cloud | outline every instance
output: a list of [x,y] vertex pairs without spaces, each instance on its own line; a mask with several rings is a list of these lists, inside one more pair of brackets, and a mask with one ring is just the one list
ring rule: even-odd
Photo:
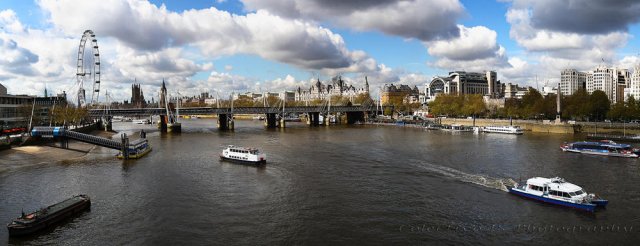
[[200,65],[191,60],[183,58],[182,48],[169,48],[154,52],[139,52],[125,46],[118,46],[118,56],[114,62],[114,65],[119,68],[123,76],[131,78],[138,77],[159,81],[163,78],[176,77],[190,77],[194,75],[198,72],[209,70],[214,66],[210,63]]
[[640,2],[633,0],[524,0],[514,0],[514,5],[520,7],[526,7],[531,14],[532,20],[532,24],[535,28],[558,32],[585,34],[605,34],[620,31],[627,31],[629,25],[640,22]]
[[0,11],[0,25],[5,31],[10,32],[21,32],[25,29],[21,22],[18,19],[15,12],[11,9],[7,9],[7,10]]
[[264,9],[279,15],[294,19],[309,19],[317,21],[328,22],[338,26],[345,27],[359,31],[379,31],[386,34],[409,38],[414,38],[424,41],[452,38],[458,36],[457,20],[465,15],[464,6],[457,0],[360,0],[354,1],[332,0],[242,0],[246,8],[250,10],[257,10]]
[[14,40],[2,38],[0,36],[0,74],[7,74],[7,73],[23,75],[33,75],[34,71],[31,64],[38,62],[38,56],[26,49],[18,46],[18,45]]
[[[504,74],[507,79],[525,80],[529,85],[535,85],[535,78],[538,77],[540,81],[551,81],[555,83],[559,80],[560,70],[567,68],[573,68],[584,71],[588,71],[599,65],[605,64],[609,66],[614,66],[624,64],[618,61],[617,51],[626,45],[628,41],[632,36],[626,32],[627,26],[637,20],[625,17],[627,9],[618,9],[614,13],[610,11],[612,7],[623,7],[632,9],[640,5],[626,1],[601,1],[540,1],[514,0],[505,15],[507,21],[511,26],[509,35],[517,44],[523,48],[527,59],[509,60],[512,69],[505,69]],[[626,20],[615,21],[594,13],[598,11]],[[596,20],[611,24],[604,26],[591,22]]]
[[435,62],[430,62],[429,65],[443,69],[454,70],[481,71],[482,70],[493,70],[511,66],[507,61],[506,51],[505,48],[497,44],[497,34],[495,31],[483,26],[467,27],[459,25],[461,35],[457,38],[449,40],[442,40],[424,43],[428,50],[429,54],[437,59]]
[[427,44],[428,48],[428,53],[433,56],[442,57],[446,57],[452,60],[471,60],[482,59],[494,56],[500,50],[500,46],[496,42],[497,33],[483,26],[472,27],[468,28],[461,25],[457,27],[460,29],[460,37],[451,40],[435,41]]
[[170,11],[163,5],[158,7],[146,1],[129,0],[125,1],[111,0],[98,5],[85,1],[67,1],[40,0],[39,5],[49,14],[51,23],[68,35],[80,34],[86,29],[92,29],[99,36],[113,37],[130,47],[138,50],[153,51],[188,45],[200,48],[203,54],[213,58],[223,55],[246,54],[254,54],[266,59],[289,64],[305,69],[316,70],[325,69],[329,70],[354,67],[367,68],[356,63],[367,59],[359,59],[364,52],[348,50],[341,36],[327,29],[306,21],[285,19],[262,10],[244,15],[237,15],[214,8],[195,10],[189,10],[179,13]]

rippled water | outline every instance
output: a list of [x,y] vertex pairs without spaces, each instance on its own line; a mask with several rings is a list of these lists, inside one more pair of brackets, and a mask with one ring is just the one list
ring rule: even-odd
[[[115,129],[131,133],[145,127],[154,150],[143,159],[124,161],[114,159],[115,151],[97,148],[85,157],[71,161],[33,165],[0,173],[0,222],[7,223],[23,209],[30,211],[79,193],[90,194],[93,203],[90,211],[36,236],[18,239],[9,238],[6,229],[0,230],[0,244],[40,244],[61,243],[90,245],[113,244],[322,244],[418,244],[431,243],[454,244],[537,244],[541,242],[582,244],[586,243],[635,244],[640,238],[640,176],[638,160],[587,156],[561,152],[558,147],[562,142],[574,140],[572,136],[527,133],[523,136],[455,134],[394,127],[356,126],[308,127],[302,124],[289,124],[287,129],[267,130],[258,121],[238,121],[234,132],[218,132],[214,120],[185,120],[182,135],[160,134],[151,127],[117,122]],[[596,192],[611,200],[608,209],[591,214],[530,201],[508,194],[503,185],[533,176],[561,176],[591,192]],[[263,168],[219,162],[218,153],[228,144],[259,147],[268,154],[268,164]]]

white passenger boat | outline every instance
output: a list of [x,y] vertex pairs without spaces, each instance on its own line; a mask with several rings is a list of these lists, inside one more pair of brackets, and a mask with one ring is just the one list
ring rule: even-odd
[[266,155],[257,149],[255,148],[238,147],[236,146],[230,145],[224,149],[220,155],[220,158],[223,160],[241,163],[256,164],[266,164]]
[[598,142],[583,142],[565,143],[560,147],[563,151],[568,152],[581,153],[586,154],[597,155],[612,156],[617,157],[638,158],[640,155],[640,149],[634,148],[628,144],[618,144],[613,141],[609,140],[602,140]]
[[482,132],[491,133],[498,133],[509,134],[522,135],[524,131],[523,130],[523,129],[518,126],[486,126],[481,128]]
[[558,177],[552,178],[535,177],[527,180],[526,184],[516,185],[508,189],[510,193],[539,201],[564,206],[584,210],[591,212],[595,211],[595,207],[606,207],[609,201],[598,197],[594,194],[589,194],[580,187],[571,183],[567,182],[563,179]]
[[132,123],[139,124],[151,124],[151,121],[148,119],[136,119],[132,121],[134,122]]
[[444,131],[455,132],[471,132],[474,130],[470,127],[469,127],[462,125],[452,124],[454,125],[442,125],[444,126],[440,129]]

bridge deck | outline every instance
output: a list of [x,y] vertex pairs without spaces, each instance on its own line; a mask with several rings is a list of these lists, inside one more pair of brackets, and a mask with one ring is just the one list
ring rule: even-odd
[[[283,112],[283,108],[263,107],[242,107],[232,108],[196,107],[192,107],[190,108],[180,108],[178,113],[185,115],[227,114],[256,114],[279,113]],[[337,112],[373,112],[389,108],[393,109],[393,106],[383,106],[382,109],[371,106],[333,106],[329,107],[323,106],[296,106],[292,107],[284,108],[284,113],[301,113],[324,112],[334,113]],[[89,115],[93,117],[110,116],[118,115],[119,116],[140,116],[161,115],[166,114],[166,109],[162,108],[135,108],[133,109],[93,109],[89,110]]]

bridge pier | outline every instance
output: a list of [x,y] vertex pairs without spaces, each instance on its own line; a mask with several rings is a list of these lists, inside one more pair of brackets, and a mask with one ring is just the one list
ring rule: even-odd
[[285,116],[281,117],[279,127],[281,128],[285,128],[286,124],[285,121],[285,117],[283,117]]
[[265,119],[265,127],[268,128],[276,128],[277,126],[277,114],[275,113],[267,113]]
[[167,122],[168,124],[168,119],[167,115],[160,115],[159,127],[161,132],[165,133],[168,131]]
[[128,148],[129,144],[129,140],[126,133],[123,133],[121,136],[121,151],[123,159],[129,159],[129,153]]
[[346,112],[347,120],[347,124],[353,124],[359,121],[362,122],[364,122],[364,112]]
[[104,131],[112,131],[112,121],[110,116],[109,116],[101,118],[98,122],[98,129],[104,129]]
[[320,122],[319,123],[319,119],[320,113],[318,112],[310,112],[309,114],[308,112],[307,123],[308,125],[313,126],[318,126]]
[[64,137],[60,137],[60,147],[64,149],[68,149],[69,147],[69,142],[68,138]]
[[234,128],[233,114],[218,114],[218,126],[219,130],[233,130]]

